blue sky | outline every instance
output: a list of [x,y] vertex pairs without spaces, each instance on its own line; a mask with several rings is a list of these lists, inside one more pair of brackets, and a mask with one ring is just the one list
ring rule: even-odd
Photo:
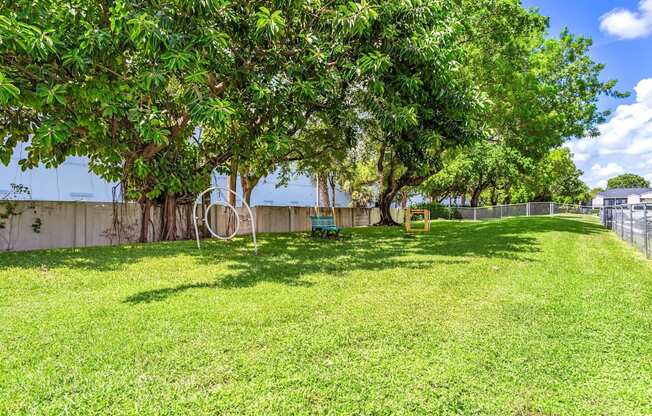
[[599,138],[574,140],[567,145],[573,151],[575,162],[584,172],[584,180],[592,187],[605,185],[608,178],[624,172],[638,173],[652,181],[652,0],[523,0],[524,5],[538,8],[542,14],[550,17],[550,35],[555,36],[566,26],[573,33],[589,36],[595,41],[591,54],[596,61],[606,64],[604,79],[618,79],[618,89],[632,92],[628,99],[603,98],[600,102],[601,108],[613,110],[613,114],[609,121],[600,127],[602,134]]

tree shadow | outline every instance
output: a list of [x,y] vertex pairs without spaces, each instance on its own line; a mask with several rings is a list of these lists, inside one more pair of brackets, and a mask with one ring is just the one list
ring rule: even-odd
[[430,233],[407,234],[400,228],[371,227],[345,230],[352,238],[340,241],[313,239],[306,233],[280,234],[264,234],[259,237],[259,256],[253,256],[250,237],[239,238],[229,243],[213,240],[204,240],[201,251],[196,248],[194,241],[130,245],[79,249],[46,250],[27,252],[5,253],[0,255],[0,267],[26,267],[67,268],[76,270],[118,271],[143,261],[164,261],[182,257],[191,257],[191,261],[203,265],[224,263],[229,271],[217,273],[206,281],[138,292],[125,299],[125,303],[134,304],[162,301],[176,294],[195,289],[210,288],[229,289],[250,287],[265,281],[296,286],[307,286],[311,284],[305,277],[317,273],[339,276],[354,271],[378,271],[400,268],[418,271],[436,264],[464,265],[478,258],[496,258],[521,262],[534,262],[539,251],[538,236],[544,233],[555,232],[581,234],[603,233],[608,231],[597,223],[564,217],[536,217],[481,222],[433,221]]
[[[164,300],[169,296],[192,289],[205,288],[234,289],[250,287],[263,282],[271,282],[297,286],[311,286],[310,282],[301,279],[316,272],[335,276],[354,271],[377,271],[399,268],[418,271],[436,264],[462,265],[470,262],[477,257],[499,258],[522,262],[536,261],[532,255],[540,251],[535,234],[549,232],[559,232],[585,234],[601,233],[606,231],[600,225],[567,218],[541,218],[535,223],[526,219],[482,223],[448,222],[435,222],[429,234],[406,234],[399,228],[371,228],[351,230],[352,240],[338,241],[313,239],[304,234],[286,234],[266,235],[262,243],[259,256],[248,255],[240,250],[237,256],[232,256],[228,274],[215,275],[214,280],[140,292],[128,297],[125,302],[135,304]],[[220,242],[208,242],[207,249],[198,261],[208,263],[221,259],[222,254]]]

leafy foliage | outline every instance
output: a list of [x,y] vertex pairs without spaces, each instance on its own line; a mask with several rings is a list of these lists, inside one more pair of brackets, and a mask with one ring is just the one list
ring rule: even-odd
[[511,190],[511,201],[516,202],[539,201],[550,201],[562,203],[581,203],[588,202],[591,198],[587,185],[581,180],[582,172],[575,165],[572,159],[572,155],[567,148],[559,148],[553,150],[543,159],[535,165],[533,169],[524,176]]
[[485,190],[491,189],[491,197],[489,202],[493,205],[498,204],[498,191],[502,189],[508,189],[511,184],[517,181],[523,171],[527,170],[532,162],[525,158],[516,150],[504,145],[481,141],[461,152],[450,161],[446,163],[443,169],[424,183],[423,187],[430,195],[454,197],[470,195],[470,206],[478,206],[481,202],[481,196]]
[[[109,181],[120,181],[123,198],[140,202],[143,208],[141,239],[149,235],[147,213],[152,204],[162,204],[165,214],[159,238],[175,238],[176,204],[187,202],[208,183],[213,170],[240,174],[249,190],[264,175],[281,166],[327,174],[359,195],[359,200],[379,199],[382,223],[392,223],[388,208],[396,198],[442,171],[446,162],[464,159],[480,163],[473,151],[504,151],[503,176],[510,177],[530,159],[534,165],[569,138],[597,134],[596,125],[608,116],[596,107],[599,95],[621,96],[613,81],[600,82],[602,67],[589,57],[590,40],[563,32],[558,39],[547,39],[547,18],[513,0],[372,0],[323,2],[307,0],[283,2],[209,0],[146,2],[80,0],[75,2],[27,1],[3,1],[0,17],[0,160],[6,165],[18,142],[29,143],[21,167],[57,166],[71,155],[89,156],[90,170]],[[487,186],[493,190],[506,186],[481,182],[471,192],[476,203]],[[455,163],[448,171],[463,168],[463,162]]]
[[[17,141],[31,142],[22,168],[30,168],[42,163],[54,167],[71,154],[89,155],[91,170],[108,180],[120,180],[124,197],[138,202],[170,200],[195,193],[209,183],[211,170],[224,167],[232,156],[245,160],[255,157],[257,144],[273,153],[287,153],[289,137],[305,122],[313,106],[325,106],[328,94],[337,83],[337,65],[330,65],[339,44],[324,40],[332,33],[326,16],[332,11],[309,2],[293,2],[272,10],[260,2],[143,3],[118,1],[114,3],[80,2],[74,6],[43,1],[33,3],[15,2],[3,10],[1,52],[0,73],[4,74],[0,98],[9,104],[2,107],[2,136],[7,138],[0,145],[0,154],[6,164]],[[163,239],[173,235],[173,223],[164,234]],[[201,127],[202,137],[192,137]],[[165,217],[174,222],[173,211]]]
[[650,182],[646,179],[638,175],[629,173],[626,173],[612,178],[607,181],[607,189],[622,188],[646,188],[650,187]]

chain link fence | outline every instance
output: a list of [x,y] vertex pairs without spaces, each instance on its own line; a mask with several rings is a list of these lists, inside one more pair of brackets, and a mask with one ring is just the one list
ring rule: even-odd
[[479,207],[450,207],[451,219],[473,220],[477,221],[497,219],[512,217],[570,214],[578,214],[599,216],[602,223],[605,227],[612,230],[623,240],[634,246],[645,254],[647,258],[652,258],[652,203],[643,203],[600,208],[571,204],[562,204],[550,202],[531,202],[529,203],[513,204]]
[[528,203],[499,205],[482,207],[451,207],[451,217],[466,220],[487,220],[511,217],[551,215],[566,214],[573,214],[598,215],[600,210],[587,206],[568,204],[562,204],[551,202],[532,202]]
[[652,256],[652,204],[641,203],[602,208],[601,214],[601,220],[604,226],[612,230],[623,240],[634,246],[644,253],[648,259]]

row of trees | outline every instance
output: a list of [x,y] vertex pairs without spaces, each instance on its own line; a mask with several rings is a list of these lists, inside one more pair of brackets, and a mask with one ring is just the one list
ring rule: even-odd
[[246,198],[260,178],[279,167],[295,171],[318,173],[325,183],[336,179],[360,200],[371,198],[370,186],[376,186],[382,224],[392,224],[388,206],[408,191],[421,188],[459,194],[462,185],[476,204],[487,190],[502,201],[527,192],[543,197],[551,185],[537,187],[538,171],[545,175],[548,160],[563,151],[550,152],[571,137],[592,136],[607,114],[596,109],[599,95],[619,95],[612,82],[598,79],[603,68],[588,56],[591,40],[564,32],[556,39],[546,39],[547,18],[513,0],[426,0],[294,1],[162,0],[155,1],[81,0],[72,3],[41,0],[4,1],[0,13],[0,138],[0,159],[6,164],[18,142],[30,143],[20,165],[26,169],[42,164],[55,167],[71,154],[88,156],[91,171],[110,181],[119,181],[124,199],[140,202],[143,208],[141,240],[147,240],[150,208],[155,203],[164,207],[160,239],[176,238],[176,205],[187,202],[208,185],[214,169],[240,176]]
[[446,198],[457,199],[472,206],[517,203],[532,201],[552,201],[560,203],[580,203],[590,200],[590,190],[581,179],[583,172],[576,167],[572,159],[572,155],[567,148],[555,148],[539,159],[525,156],[516,149],[505,146],[481,142],[472,147],[461,152],[445,165],[443,169],[422,185],[420,191],[435,201],[441,201]]

